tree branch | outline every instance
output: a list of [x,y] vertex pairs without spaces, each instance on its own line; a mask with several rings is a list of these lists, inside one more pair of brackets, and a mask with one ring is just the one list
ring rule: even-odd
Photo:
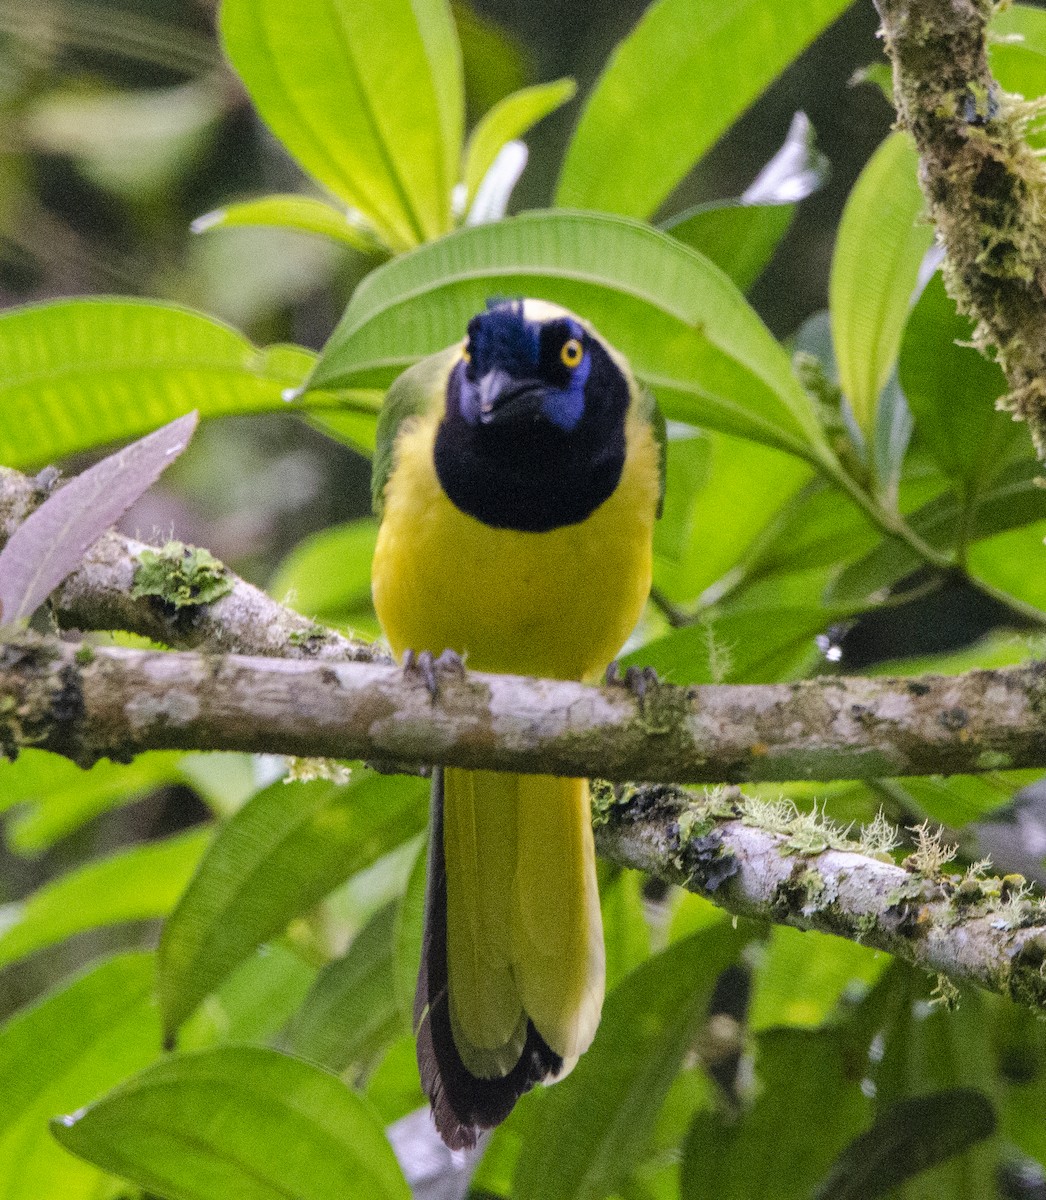
[[890,832],[880,821],[854,842],[815,814],[801,814],[788,804],[758,802],[737,793],[711,793],[702,799],[675,788],[646,787],[597,802],[596,846],[605,857],[688,888],[738,915],[831,933],[898,955],[920,967],[992,990],[1034,1007],[1046,1009],[1046,910],[1041,900],[1031,900],[1020,878],[997,879],[973,867],[963,875],[943,872],[949,853],[921,829],[919,849],[898,866],[885,852]]
[[872,778],[880,776],[963,773],[1046,764],[1046,668],[1042,664],[915,679],[829,677],[777,685],[657,686],[640,703],[621,685],[601,689],[570,682],[443,671],[435,700],[420,673],[380,664],[295,661],[228,655],[81,648],[24,637],[0,645],[0,749],[37,745],[87,764],[102,756],[124,758],[149,749],[231,750],[311,757],[366,758],[412,764],[442,763],[471,768],[673,782]]
[[[51,609],[60,627],[88,631],[126,630],[179,649],[205,648],[216,651],[304,660],[386,662],[391,658],[376,645],[352,640],[289,609],[223,567],[228,593],[210,603],[175,608],[158,597],[135,595],[134,584],[144,552],[162,553],[161,549],[110,531],[93,546],[78,569],[51,595]],[[56,477],[50,470],[33,480],[13,470],[0,468],[0,547],[30,512],[47,498]]]
[[1002,92],[990,72],[986,50],[987,26],[995,7],[992,0],[875,0],[894,71],[894,93],[900,124],[913,134],[920,154],[920,174],[931,217],[946,251],[945,279],[961,310],[977,321],[975,340],[983,348],[993,347],[1012,390],[1005,403],[1017,415],[1027,420],[1041,459],[1046,453],[1046,171],[1023,137],[1034,107]]

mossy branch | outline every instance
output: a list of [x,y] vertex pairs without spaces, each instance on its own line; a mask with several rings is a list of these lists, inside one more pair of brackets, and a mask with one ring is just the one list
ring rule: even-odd
[[685,887],[740,915],[838,935],[900,956],[922,968],[998,992],[1037,1009],[1046,1011],[1046,903],[1032,897],[1020,876],[997,878],[978,864],[961,873],[948,871],[949,851],[925,826],[918,830],[918,848],[899,865],[888,855],[896,834],[881,818],[852,838],[818,814],[802,814],[783,801],[772,805],[723,788],[700,796],[671,787],[644,787],[597,795],[596,845],[602,855]]
[[[198,648],[304,660],[389,662],[389,657],[379,647],[352,639],[319,624],[277,602],[224,567],[206,552],[173,543],[158,548],[111,531],[95,544],[78,567],[51,596],[51,612],[61,628],[85,631],[125,630],[178,649]],[[25,517],[47,498],[57,478],[51,469],[34,479],[0,466],[0,548]]]
[[1046,170],[1024,137],[1035,107],[1003,92],[989,70],[986,28],[996,6],[989,0],[875,0],[894,72],[894,95],[900,125],[912,132],[920,154],[920,177],[931,216],[946,254],[944,270],[947,287],[961,310],[976,321],[975,339],[982,349],[993,352],[1006,374],[1011,391],[1003,403],[1017,416],[1027,420],[1040,458],[1046,457]]

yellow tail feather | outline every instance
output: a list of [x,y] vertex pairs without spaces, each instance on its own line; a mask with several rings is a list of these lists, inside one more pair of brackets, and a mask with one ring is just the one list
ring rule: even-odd
[[483,1079],[506,1075],[521,1055],[528,1016],[551,1050],[572,1061],[589,1046],[598,1024],[604,989],[604,953],[586,781],[542,776],[527,777],[446,769],[444,781],[444,845],[447,881],[447,959],[451,1018],[455,1041],[466,1068]]

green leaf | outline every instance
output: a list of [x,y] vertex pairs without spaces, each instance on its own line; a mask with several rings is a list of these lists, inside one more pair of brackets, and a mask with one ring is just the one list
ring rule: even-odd
[[743,608],[708,614],[703,620],[654,639],[621,659],[621,665],[653,666],[661,678],[676,684],[770,682],[802,673],[801,668],[816,654],[815,636],[841,620],[853,615],[853,611],[814,606],[798,608]]
[[[994,1025],[991,1004],[994,999],[972,989],[964,990],[956,1008],[928,1005],[933,979],[897,960],[882,980],[883,1019],[881,1024],[882,1052],[869,1067],[869,1074],[876,1087],[876,1112],[880,1117],[905,1100],[953,1088],[973,1089],[992,1100],[997,1085],[993,1049]],[[971,1196],[995,1196],[998,1147],[994,1141],[968,1142],[963,1150],[944,1163],[920,1174],[905,1186],[903,1200],[964,1200]]]
[[752,1197],[772,1196],[775,1200],[805,1200],[835,1156],[864,1125],[871,1106],[860,1090],[860,1061],[867,1052],[867,1041],[846,1028],[829,1027],[816,1030],[792,1028],[769,1029],[757,1036],[756,1069],[762,1087],[752,1108],[736,1121],[721,1114],[699,1113],[687,1138],[681,1170],[682,1200],[748,1200]]
[[244,1047],[218,1049],[172,1058],[150,1068],[83,1112],[52,1121],[53,1134],[66,1148],[149,1191],[176,1200],[228,1200],[240,1196],[252,1200],[331,1200],[335,1197],[367,1196],[375,1200],[409,1200],[410,1192],[373,1110],[335,1077],[308,1064],[270,1050]]
[[221,228],[251,226],[284,228],[326,237],[346,245],[360,253],[368,255],[385,254],[384,249],[368,226],[351,210],[343,210],[317,198],[294,194],[277,194],[226,206],[197,218],[192,224],[191,231],[198,234]]
[[385,905],[357,935],[345,955],[323,968],[294,1018],[288,1032],[288,1047],[299,1055],[341,1075],[351,1066],[357,1079],[364,1076],[393,1041],[410,1030],[400,1010],[394,987],[395,945],[394,937],[398,906],[395,902]]
[[394,932],[394,986],[398,1007],[409,1023],[413,1025],[413,1007],[423,944],[427,887],[428,842],[424,839],[416,856],[397,913]]
[[104,759],[85,771],[66,758],[45,751],[23,750],[15,762],[0,761],[0,811],[11,806],[18,806],[5,825],[8,844],[19,853],[30,854],[49,848],[53,843],[105,811],[132,801],[162,784],[182,779],[178,754],[155,752],[140,755],[130,764],[116,764]]
[[311,354],[291,346],[259,350],[228,326],[186,309],[138,300],[89,299],[62,301],[16,309],[0,315],[0,437],[0,464],[21,468],[37,466],[88,448],[138,436],[195,409],[205,417],[283,408],[282,391],[300,383],[312,364]]
[[833,1013],[847,990],[873,983],[890,960],[888,956],[847,940],[815,932],[803,932],[778,925],[772,929],[765,953],[756,973],[749,1015],[749,1026],[756,1031],[780,1025],[807,1027],[819,1026]]
[[464,182],[467,190],[467,203],[471,204],[479,187],[502,147],[508,142],[520,137],[545,117],[571,100],[576,92],[576,83],[571,79],[562,79],[550,83],[531,86],[505,97],[486,113],[471,134],[465,152]]
[[773,448],[718,433],[694,431],[694,436],[669,438],[667,449],[667,483],[664,510],[654,532],[655,585],[675,603],[688,603],[742,562],[763,533],[767,525],[810,476],[809,466]]
[[282,933],[291,919],[311,908],[340,883],[414,835],[424,826],[427,785],[423,780],[379,775],[360,769],[348,785],[340,787],[323,781],[293,784],[279,782],[259,793],[222,828],[164,929],[159,950],[159,995],[166,1029],[172,1033],[206,995],[215,989],[258,945]]
[[384,265],[362,281],[306,386],[320,389],[387,386],[403,368],[462,339],[470,318],[494,295],[526,295],[561,303],[591,320],[600,333],[628,357],[641,380],[656,390],[666,416],[777,445],[805,458],[827,453],[808,396],[792,374],[789,357],[730,281],[706,259],[666,235],[637,222],[594,214],[538,212],[463,230]]
[[459,169],[464,120],[460,49],[446,0],[384,0],[378,9],[368,0],[302,0],[290,9],[282,0],[223,0],[220,26],[224,47],[261,116],[303,168],[338,197],[353,207],[398,250],[441,235],[451,227],[450,197]]
[[274,598],[291,604],[297,611],[326,623],[357,624],[361,618],[372,617],[370,574],[378,523],[368,518],[328,528],[303,540],[283,560],[267,589]]
[[796,206],[792,204],[746,204],[739,201],[705,203],[697,206],[662,227],[671,235],[706,256],[728,275],[740,290],[747,291],[759,276],[792,223]]
[[888,136],[865,166],[844,208],[833,256],[829,291],[833,342],[838,364],[840,385],[865,436],[874,430],[879,396],[895,366],[903,332],[922,261],[933,240],[933,227],[919,221],[925,203],[916,178],[917,156],[910,134],[899,131]]
[[833,1166],[828,1178],[815,1193],[816,1200],[875,1200],[930,1167],[934,1166],[991,1135],[996,1129],[995,1109],[984,1093],[968,1088],[952,1088],[900,1102],[892,1106],[867,1130],[849,1144]]
[[981,820],[1011,802],[1016,792],[1041,778],[1042,771],[1033,769],[1024,771],[993,771],[977,776],[941,776],[909,777],[890,781],[887,785],[903,801],[910,804],[913,812],[922,814],[953,829],[958,829],[974,821]]
[[[1046,493],[1035,483],[1041,472],[1038,463],[1029,457],[1006,467],[984,491],[968,521],[962,522],[963,508],[953,495],[946,494],[929,501],[908,516],[909,525],[935,548],[949,549],[955,546],[960,536],[971,544],[1005,531],[1046,519]],[[832,587],[832,599],[839,604],[858,603],[881,588],[891,586],[920,566],[920,560],[908,547],[893,539],[884,539],[869,553],[844,569]]]
[[993,478],[1022,450],[1026,451],[1026,431],[1007,414],[996,410],[995,401],[1007,391],[1007,383],[999,366],[972,348],[973,325],[959,313],[946,293],[940,273],[931,278],[909,318],[900,353],[899,379],[917,424],[920,439],[929,447],[939,467],[954,485],[964,503],[971,504]]
[[649,7],[633,32],[618,47],[588,99],[564,162],[556,197],[559,206],[602,210],[649,218],[694,165],[776,77],[847,5],[849,0],[796,0],[784,6],[774,0],[735,0],[726,6],[711,0],[660,0]]
[[981,580],[1026,603],[1046,611],[1046,520],[1039,520],[980,541],[969,548],[966,566],[975,580]]
[[159,1052],[160,1030],[153,996],[154,964],[151,954],[129,954],[104,961],[15,1015],[0,1028],[0,1076],[5,1082],[0,1094],[0,1199],[5,1200],[95,1200],[102,1182],[96,1169],[67,1155],[52,1139],[47,1122],[56,1112],[76,1110],[153,1060]]
[[[997,9],[992,17],[988,47],[991,72],[1005,91],[1018,94],[1031,101],[1046,93],[1046,15],[1039,9],[1026,4],[1013,4],[1004,9]],[[1046,144],[1046,133],[1033,121],[1024,135],[1032,146],[1040,147]]]
[[816,147],[812,126],[803,112],[794,117],[785,142],[739,199],[702,203],[671,218],[660,226],[667,232],[708,257],[728,275],[742,291],[746,291],[763,270],[794,218],[797,202],[821,187],[828,175],[828,162]]
[[203,1049],[222,1044],[267,1044],[275,1040],[297,1011],[317,976],[316,966],[304,961],[298,952],[278,942],[262,946],[225,980],[221,986],[199,1006],[180,1031],[179,1046],[183,1051]]
[[608,998],[594,1043],[565,1081],[537,1097],[516,1170],[513,1191],[514,1200],[557,1200],[614,1193],[643,1154],[665,1097],[706,1013],[717,975],[735,960],[749,934],[734,929],[725,921],[714,927],[670,946],[627,977]]
[[41,887],[25,899],[0,906],[0,967],[41,949],[88,930],[120,923],[164,917],[170,912],[197,865],[211,835],[210,830],[194,830],[188,833],[121,851],[78,868]]

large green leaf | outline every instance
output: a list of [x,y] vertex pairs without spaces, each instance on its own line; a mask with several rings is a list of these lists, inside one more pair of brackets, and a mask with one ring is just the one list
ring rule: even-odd
[[919,219],[925,204],[916,178],[917,156],[910,134],[899,131],[888,136],[865,166],[845,206],[833,256],[829,291],[833,342],[839,371],[839,382],[861,429],[869,436],[875,427],[879,396],[894,369],[902,335],[922,261],[933,240],[933,227]]
[[899,379],[917,423],[919,437],[929,447],[942,472],[951,480],[967,506],[1026,444],[1027,433],[1010,415],[996,410],[995,402],[1008,388],[1000,367],[970,346],[974,330],[970,321],[958,313],[954,303],[947,295],[939,272],[931,278],[909,318],[900,352]]
[[377,533],[377,522],[368,518],[332,527],[310,536],[299,543],[281,563],[267,589],[274,598],[292,605],[299,612],[326,623],[349,624],[358,629],[360,621],[366,626],[368,618],[373,621],[371,601],[371,565]]
[[281,408],[283,391],[300,383],[313,363],[309,352],[288,346],[259,350],[231,328],[202,315],[177,307],[137,300],[89,299],[56,302],[9,311],[0,318],[0,464],[19,468],[37,466],[84,449],[134,437],[196,409],[204,417]]
[[701,157],[800,51],[846,8],[850,0],[793,0],[785,6],[774,0],[659,0],[650,6],[633,32],[616,50],[588,100],[565,159],[556,197],[558,205],[602,210],[648,218]]
[[174,1031],[204,997],[260,944],[283,932],[292,918],[310,909],[341,882],[417,833],[424,826],[428,785],[424,780],[378,775],[361,769],[347,786],[321,781],[291,784],[277,783],[257,795],[223,827],[167,924],[161,939],[159,993],[166,1030]]
[[[1017,3],[995,10],[990,26],[989,59],[993,74],[1005,91],[1019,94],[1030,101],[1046,94],[1046,13],[1030,5]],[[1040,147],[1046,144],[1046,133],[1033,121],[1025,133],[1030,144]]]
[[656,391],[666,416],[777,445],[807,458],[827,453],[808,397],[791,372],[789,357],[727,277],[704,257],[650,227],[620,218],[580,213],[538,212],[466,229],[386,264],[361,283],[307,384],[310,389],[386,386],[405,366],[461,340],[471,317],[494,295],[526,295],[551,300],[579,312],[630,359],[639,377]]
[[872,984],[889,961],[888,956],[847,940],[812,931],[808,933],[778,925],[773,928],[756,973],[749,1014],[749,1026],[756,1031],[780,1025],[809,1027],[822,1024],[835,1010],[844,995],[850,988]]
[[[928,1005],[933,979],[896,960],[878,988],[883,993],[882,1052],[870,1066],[869,1074],[876,1088],[876,1115],[881,1118],[911,1098],[955,1088],[974,1089],[991,1101],[995,1100],[996,1078],[993,1048],[992,998],[967,988],[955,1009]],[[995,1141],[981,1141],[976,1145],[971,1137],[965,1149],[942,1164],[920,1174],[894,1194],[901,1200],[966,1200],[970,1197],[995,1197],[999,1147]],[[934,1130],[930,1126],[923,1130],[928,1145],[923,1152],[928,1153],[935,1144]],[[980,1111],[984,1104],[976,1101],[967,1106]]]
[[127,803],[158,786],[182,778],[177,766],[179,754],[157,752],[140,755],[130,764],[117,764],[104,759],[85,771],[67,759],[45,751],[23,750],[15,762],[0,761],[0,811],[13,806],[18,807],[6,823],[6,836],[11,847],[22,853],[39,852],[94,817],[113,807]]
[[400,1010],[394,985],[396,902],[385,905],[357,935],[345,955],[324,967],[289,1027],[288,1045],[294,1052],[340,1074],[355,1065],[361,1075],[397,1037],[409,1032],[409,1025]]
[[210,830],[196,830],[160,841],[142,844],[83,865],[47,884],[23,900],[0,906],[0,967],[36,951],[87,930],[120,923],[164,917],[171,910],[198,863],[210,837]]
[[898,1102],[846,1148],[832,1168],[830,1176],[817,1191],[815,1200],[875,1200],[919,1174],[984,1139],[994,1132],[996,1121],[993,1105],[982,1092],[967,1088],[952,1088]]
[[438,236],[451,228],[450,195],[458,176],[464,117],[460,51],[447,0],[385,0],[377,7],[369,0],[302,0],[290,7],[282,0],[224,0],[221,12],[222,42],[261,116],[303,168],[343,200],[351,204],[398,249]]
[[667,483],[663,515],[654,530],[655,586],[677,604],[696,600],[702,591],[740,564],[777,512],[809,478],[810,467],[775,449],[719,433],[693,431],[693,436],[669,439],[667,450]]
[[972,576],[1028,604],[1046,611],[1046,519],[1033,522],[979,541],[970,547],[967,556],[967,566]]
[[661,1106],[704,1017],[718,974],[734,961],[749,935],[724,922],[673,945],[629,975],[608,998],[595,1042],[565,1081],[537,1098],[516,1169],[513,1192],[514,1200],[557,1200],[614,1193],[644,1153]]
[[0,1134],[0,1199],[12,1200],[96,1200],[101,1182],[98,1170],[69,1156],[51,1137],[47,1121],[57,1113],[78,1109],[153,1060],[159,1052],[160,1028],[153,998],[154,968],[152,955],[134,954],[113,958],[91,969],[15,1015],[0,1030]]
[[725,272],[742,291],[747,291],[762,271],[792,223],[796,206],[792,204],[748,204],[738,201],[704,203],[689,210],[674,221],[663,226],[672,236],[705,255]]
[[52,1122],[53,1133],[66,1148],[143,1188],[171,1200],[327,1200],[365,1196],[373,1200],[409,1200],[410,1192],[371,1106],[333,1076],[299,1060],[266,1049],[241,1047],[218,1049],[172,1058],[153,1066],[84,1111]]
[[470,136],[466,150],[464,178],[469,203],[474,199],[481,183],[503,146],[512,139],[519,138],[542,119],[569,101],[575,95],[576,85],[572,79],[562,79],[551,83],[532,86],[513,93],[500,101],[484,115]]
[[739,1119],[719,1114],[699,1113],[687,1139],[681,1171],[682,1200],[749,1200],[753,1197],[772,1197],[776,1200],[809,1200],[811,1191],[838,1152],[863,1128],[871,1107],[860,1089],[860,1060],[867,1052],[867,1039],[842,1026],[817,1029],[784,1028],[766,1030],[757,1037],[756,1069],[762,1086],[754,1106]]
[[620,659],[623,666],[653,666],[661,678],[676,684],[770,682],[802,673],[802,667],[815,655],[815,637],[835,623],[853,615],[852,611],[814,605],[807,607],[747,608],[710,613],[703,621],[683,627],[655,639]]
[[[1040,471],[1039,464],[1030,457],[1009,465],[983,492],[973,512],[963,521],[964,508],[952,494],[940,496],[923,505],[908,517],[909,523],[920,536],[937,548],[948,549],[956,545],[960,539],[971,544],[1003,532],[1046,519],[1046,492],[1036,484]],[[834,585],[832,594],[835,601],[843,604],[860,601],[882,588],[891,586],[922,564],[910,547],[894,539],[884,539],[869,553],[844,570]]]

